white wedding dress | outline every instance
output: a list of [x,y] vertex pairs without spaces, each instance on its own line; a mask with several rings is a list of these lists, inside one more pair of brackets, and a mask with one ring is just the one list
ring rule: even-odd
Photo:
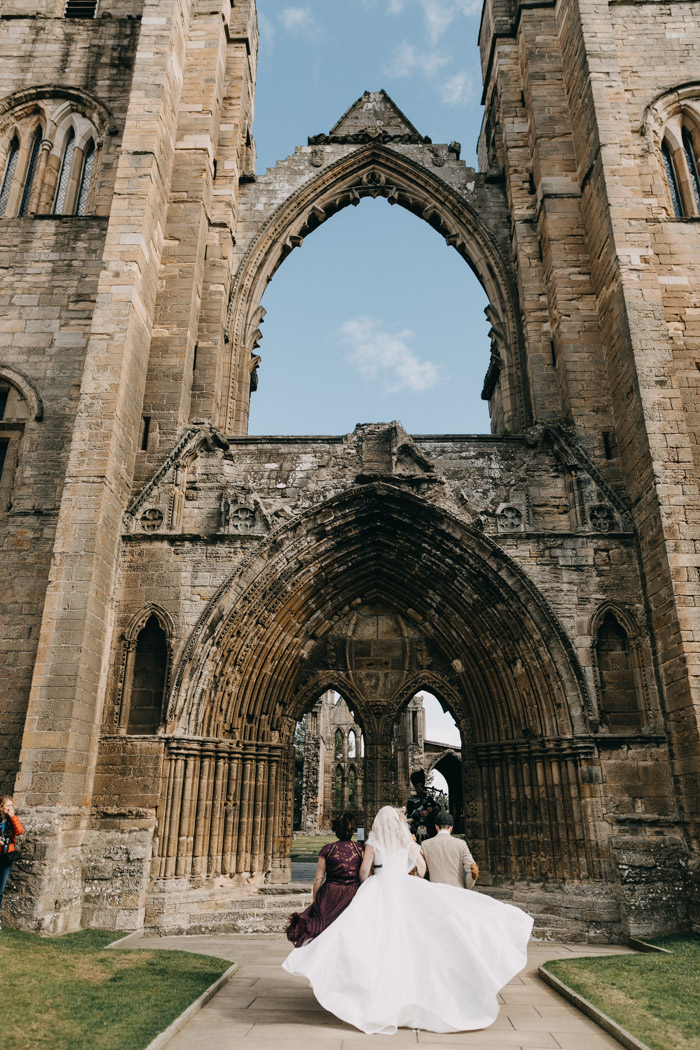
[[526,964],[526,949],[533,921],[524,911],[475,892],[409,876],[419,850],[411,837],[403,815],[389,806],[378,813],[368,840],[375,850],[375,874],[364,882],[345,911],[313,941],[292,951],[282,965],[289,973],[307,978],[319,1003],[336,1016],[368,1034],[394,1034],[399,1026],[442,1033],[480,1029],[492,1024],[498,1013],[497,993]]

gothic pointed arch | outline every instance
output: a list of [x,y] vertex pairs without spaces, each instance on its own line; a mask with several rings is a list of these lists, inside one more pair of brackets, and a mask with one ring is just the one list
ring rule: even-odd
[[641,646],[642,635],[634,615],[619,602],[607,600],[598,607],[591,620],[590,629],[592,663],[594,670],[597,708],[596,717],[601,727],[610,732],[635,732],[653,726],[654,720]]
[[[492,357],[499,360],[498,378],[502,384],[506,425],[514,432],[529,424],[531,416],[522,332],[520,323],[516,284],[507,257],[507,250],[482,219],[473,190],[476,182],[483,178],[465,168],[457,190],[454,177],[451,182],[438,173],[445,161],[440,148],[422,143],[408,151],[376,141],[350,151],[328,148],[328,155],[276,208],[262,226],[256,211],[256,184],[252,185],[240,205],[242,215],[249,213],[251,236],[241,246],[242,256],[231,292],[227,329],[230,347],[228,376],[224,388],[225,401],[220,407],[220,424],[227,433],[246,433],[251,377],[259,360],[256,352],[261,336],[260,325],[265,312],[260,302],[268,283],[288,254],[302,243],[305,237],[339,210],[359,203],[365,197],[382,197],[409,210],[427,222],[457,250],[477,276],[491,302],[486,312],[491,325]],[[282,193],[289,175],[282,166],[259,184],[266,200]],[[279,178],[280,186],[269,186],[274,177]],[[492,192],[484,185],[481,192]]]
[[[381,601],[396,612],[400,642],[413,660],[438,662],[460,701],[459,714],[472,719],[477,740],[517,736],[523,724],[543,737],[584,730],[591,710],[586,685],[571,644],[540,593],[499,547],[445,512],[389,485],[376,482],[332,499],[280,529],[250,555],[248,567],[222,584],[192,633],[176,671],[168,716],[170,731],[210,735],[219,732],[219,722],[231,726],[255,721],[263,714],[272,729],[282,714],[298,719],[310,701],[305,679],[317,675],[319,662],[342,672],[348,659],[353,604]],[[213,680],[229,699],[216,714],[208,699]],[[444,613],[436,620],[432,611],[439,603]],[[374,710],[366,700],[358,709]],[[386,708],[386,689],[380,707]],[[416,572],[406,573],[408,563]]]
[[156,603],[150,603],[141,609],[132,617],[123,633],[122,648],[115,699],[113,720],[116,728],[121,732],[142,734],[147,731],[155,732],[161,724],[165,700],[169,686],[174,625],[169,613]]
[[44,412],[42,399],[36,384],[20,370],[13,366],[0,363],[0,383],[4,380],[18,390],[27,405],[29,418],[37,422],[42,421]]

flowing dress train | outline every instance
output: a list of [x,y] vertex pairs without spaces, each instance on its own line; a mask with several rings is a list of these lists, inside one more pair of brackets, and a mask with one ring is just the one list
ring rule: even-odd
[[394,1034],[400,1026],[443,1033],[479,1029],[492,1024],[498,1013],[497,993],[526,964],[526,949],[533,922],[524,911],[475,892],[408,876],[418,852],[413,842],[405,848],[381,855],[375,850],[375,874],[364,882],[344,912],[312,942],[293,950],[282,965],[289,973],[307,978],[319,1003],[333,1014],[366,1033]]

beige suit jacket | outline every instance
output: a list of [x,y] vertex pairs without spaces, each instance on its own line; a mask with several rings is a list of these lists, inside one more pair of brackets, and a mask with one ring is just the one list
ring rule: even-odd
[[421,848],[426,861],[431,882],[439,882],[454,886],[471,889],[475,884],[469,866],[475,861],[465,841],[445,832],[438,832],[437,836],[423,841]]

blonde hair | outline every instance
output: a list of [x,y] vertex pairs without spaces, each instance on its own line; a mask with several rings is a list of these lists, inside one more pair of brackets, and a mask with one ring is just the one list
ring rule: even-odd
[[2,795],[0,798],[0,808],[5,809],[8,802],[11,803],[13,802],[13,796],[7,795]]

